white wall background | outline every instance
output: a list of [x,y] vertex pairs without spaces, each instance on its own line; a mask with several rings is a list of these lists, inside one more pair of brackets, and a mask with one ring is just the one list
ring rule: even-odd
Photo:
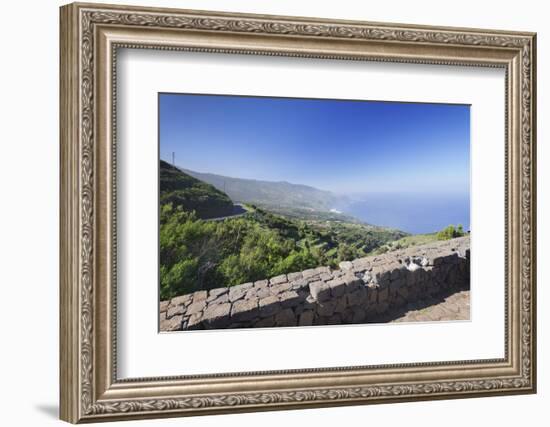
[[[0,71],[0,201],[0,309],[2,349],[0,353],[0,417],[3,425],[43,426],[61,424],[57,419],[58,385],[58,86],[58,8],[62,3],[56,0],[13,2],[3,4],[1,30],[2,64]],[[334,18],[533,31],[538,32],[538,155],[539,223],[538,228],[539,262],[538,282],[539,319],[538,323],[539,393],[535,395],[293,411],[273,412],[152,421],[127,422],[123,425],[174,425],[203,426],[232,425],[247,426],[306,425],[333,426],[349,422],[374,425],[449,426],[477,425],[488,422],[497,426],[528,425],[544,425],[550,403],[550,378],[547,367],[550,351],[550,338],[546,335],[550,320],[548,281],[550,270],[545,260],[550,254],[549,234],[550,200],[548,191],[550,151],[545,143],[550,131],[543,118],[550,115],[550,92],[545,76],[550,75],[550,34],[544,2],[534,0],[485,2],[466,0],[459,2],[390,0],[383,2],[279,0],[275,1],[220,0],[144,1],[132,0],[134,4],[187,8]]]

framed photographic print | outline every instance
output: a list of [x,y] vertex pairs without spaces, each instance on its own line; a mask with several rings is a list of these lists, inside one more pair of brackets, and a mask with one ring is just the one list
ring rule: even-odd
[[194,415],[277,409],[529,393],[536,391],[535,250],[536,211],[535,154],[535,33],[449,28],[73,3],[61,8],[61,419],[74,422]]

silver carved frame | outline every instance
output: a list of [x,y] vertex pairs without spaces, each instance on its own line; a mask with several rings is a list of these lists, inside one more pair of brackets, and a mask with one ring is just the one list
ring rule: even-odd
[[[61,157],[60,250],[60,417],[71,423],[298,408],[529,393],[536,392],[536,335],[535,284],[536,276],[535,65],[536,38],[534,33],[418,26],[346,21],[90,4],[73,4],[61,7],[60,118]],[[116,80],[116,52],[119,47],[338,59],[500,67],[506,70],[506,177],[505,278],[505,357],[501,359],[260,372],[119,380],[116,374]]]

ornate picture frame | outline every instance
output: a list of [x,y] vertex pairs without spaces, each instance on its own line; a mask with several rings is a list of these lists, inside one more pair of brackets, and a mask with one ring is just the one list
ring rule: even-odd
[[[71,423],[270,410],[532,393],[536,392],[536,101],[536,35],[531,33],[360,22],[76,3],[61,7],[60,122],[61,147],[60,262],[60,418]],[[506,206],[505,219],[505,357],[499,359],[372,366],[319,368],[263,372],[224,373],[193,376],[117,379],[116,290],[117,247],[116,232],[116,64],[118,48],[185,51],[405,63],[484,66],[504,68],[506,74],[505,167]]]

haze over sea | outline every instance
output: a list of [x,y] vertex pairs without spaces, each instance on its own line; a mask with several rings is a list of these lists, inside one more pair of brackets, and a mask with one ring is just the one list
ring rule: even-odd
[[468,195],[430,194],[390,193],[374,193],[365,195],[343,206],[339,206],[338,210],[342,211],[370,224],[395,228],[414,234],[429,233],[438,231],[449,225],[463,224],[464,230],[470,230],[470,199]]

